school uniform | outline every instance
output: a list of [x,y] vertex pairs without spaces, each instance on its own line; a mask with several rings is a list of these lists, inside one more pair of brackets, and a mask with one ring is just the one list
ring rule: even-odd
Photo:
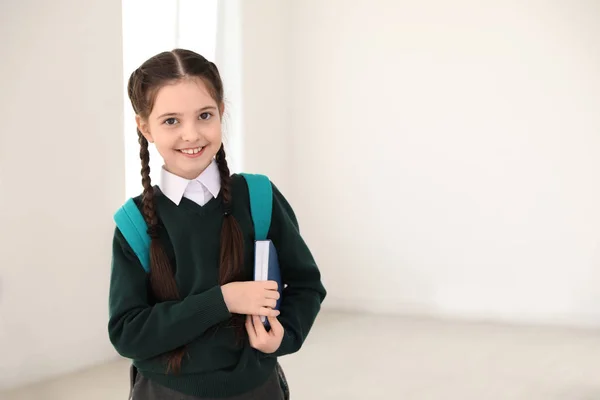
[[[266,354],[252,348],[247,340],[241,345],[236,339],[235,331],[227,323],[231,318],[218,283],[220,236],[224,210],[221,193],[218,165],[214,161],[197,179],[187,180],[162,170],[160,183],[155,192],[155,209],[160,221],[159,228],[160,239],[174,269],[181,300],[176,302],[157,302],[152,297],[148,277],[130,246],[119,231],[115,229],[109,303],[110,307],[109,336],[116,350],[123,356],[133,360],[131,396],[135,400],[169,399],[196,400],[228,399],[233,400],[259,399],[278,400],[287,398],[287,383],[278,362],[278,357],[293,353],[300,349],[315,320],[326,294],[314,259],[299,233],[298,224],[292,208],[277,187],[273,184],[273,207],[271,227],[268,236],[277,249],[283,280],[287,286],[282,297],[279,319],[285,331],[281,346],[274,354]],[[253,280],[254,228],[250,211],[248,189],[243,177],[233,174],[231,181],[232,202],[230,212],[239,224],[244,239],[243,280]],[[179,374],[167,373],[164,354],[185,345],[187,353]],[[141,195],[133,200],[141,207]]]

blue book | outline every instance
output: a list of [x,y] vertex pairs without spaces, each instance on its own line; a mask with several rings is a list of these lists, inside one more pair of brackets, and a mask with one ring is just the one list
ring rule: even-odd
[[[257,240],[255,243],[255,255],[254,278],[255,281],[264,281],[269,280],[278,282],[278,289],[280,296],[274,309],[279,310],[281,302],[283,286],[277,253],[271,240]],[[269,327],[270,325],[266,317],[260,317],[265,327]]]

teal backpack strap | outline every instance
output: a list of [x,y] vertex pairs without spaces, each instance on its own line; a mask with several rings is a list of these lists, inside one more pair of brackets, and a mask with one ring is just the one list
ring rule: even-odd
[[[149,249],[151,240],[147,232],[147,225],[143,216],[134,201],[130,198],[113,216],[118,228],[140,261],[141,265],[148,274],[150,271]],[[270,179],[266,175],[242,173],[241,174],[246,180],[249,190],[250,205],[252,217],[255,229],[255,240],[266,240],[271,224],[273,193]]]
[[250,207],[255,229],[255,240],[266,240],[270,227],[271,223],[273,196],[271,181],[266,175],[242,173],[240,175],[245,178],[249,189]]
[[150,238],[147,232],[147,225],[143,216],[134,201],[130,198],[113,216],[118,228],[137,256],[146,272],[150,272],[150,263],[149,256]]

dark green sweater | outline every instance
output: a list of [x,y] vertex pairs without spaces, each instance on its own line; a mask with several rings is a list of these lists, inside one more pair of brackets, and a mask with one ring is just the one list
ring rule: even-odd
[[[326,295],[317,266],[299,231],[294,212],[279,190],[274,185],[272,223],[268,238],[272,240],[277,250],[283,281],[287,286],[283,293],[279,319],[285,330],[283,342],[275,354],[264,354],[250,347],[248,340],[241,346],[237,345],[234,330],[225,323],[233,316],[228,312],[218,281],[220,232],[223,219],[223,207],[220,195],[202,207],[184,197],[178,207],[156,188],[156,210],[161,222],[160,237],[175,270],[181,301],[155,302],[149,288],[149,279],[131,248],[117,229],[114,236],[109,305],[110,305],[109,336],[115,348],[122,356],[132,359],[141,374],[157,383],[183,393],[200,397],[228,397],[246,392],[264,383],[272,372],[278,357],[298,351],[309,333]],[[232,213],[240,225],[244,238],[244,280],[252,280],[254,259],[254,230],[250,212],[248,189],[245,181],[240,175],[232,175]],[[181,371],[178,375],[166,374],[164,354],[186,344],[189,357],[184,358]]]

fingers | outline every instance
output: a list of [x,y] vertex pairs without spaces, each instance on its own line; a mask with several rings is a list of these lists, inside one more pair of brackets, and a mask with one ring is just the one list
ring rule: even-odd
[[275,352],[280,347],[283,340],[284,332],[284,328],[276,317],[267,317],[271,328],[268,333],[262,321],[260,316],[254,315],[252,316],[247,316],[246,323],[246,329],[248,330],[249,334],[250,345],[254,348],[265,353],[270,354]]
[[268,290],[272,290],[277,291],[278,289],[278,283],[275,281],[263,281],[264,288]]
[[255,306],[243,313],[245,314],[253,314],[263,316],[279,316],[279,311],[272,310],[277,306],[277,302],[280,298],[280,294],[277,290],[278,286],[277,282],[273,281],[254,281],[252,282],[247,282],[247,286],[250,290],[249,295],[250,301],[248,302]]
[[265,299],[264,302],[263,306],[266,307],[271,308],[275,308],[277,304],[277,300],[273,299]]
[[268,317],[269,322],[271,329],[269,333],[273,336],[279,337],[283,337],[284,332],[284,328],[276,317]]
[[266,298],[271,299],[278,300],[280,297],[280,295],[278,291],[276,290],[266,290],[265,295]]
[[270,307],[261,307],[258,311],[257,315],[261,316],[270,317],[268,316],[276,317],[280,315],[280,311],[279,310],[275,310]]
[[257,338],[258,337],[268,334],[259,316],[254,315],[253,317],[252,315],[252,320],[255,330]]

